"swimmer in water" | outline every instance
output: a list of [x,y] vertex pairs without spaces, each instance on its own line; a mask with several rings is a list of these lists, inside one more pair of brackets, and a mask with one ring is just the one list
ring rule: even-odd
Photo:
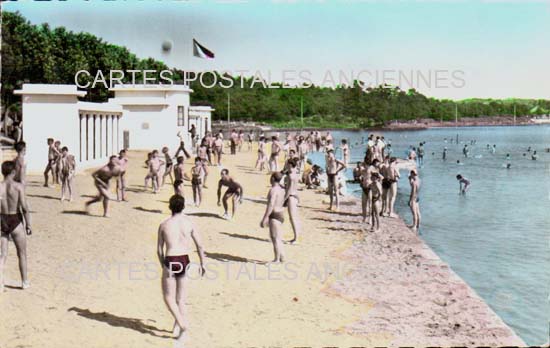
[[459,182],[459,186],[460,194],[466,194],[466,193],[471,185],[471,183],[468,179],[464,177],[460,174],[459,173],[456,177],[456,178]]

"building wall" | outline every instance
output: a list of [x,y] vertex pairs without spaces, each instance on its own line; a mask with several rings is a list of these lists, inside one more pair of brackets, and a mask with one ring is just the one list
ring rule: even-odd
[[31,174],[41,173],[46,168],[48,151],[47,142],[47,138],[51,137],[62,142],[63,146],[67,146],[73,154],[78,148],[78,129],[79,121],[77,109],[77,98],[74,96],[57,95],[53,96],[35,95],[25,95],[23,98],[23,132],[24,140],[27,144],[27,152],[26,156],[27,166],[27,171]]

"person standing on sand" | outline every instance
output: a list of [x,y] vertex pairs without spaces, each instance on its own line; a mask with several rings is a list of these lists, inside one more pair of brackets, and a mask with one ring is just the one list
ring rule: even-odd
[[271,153],[269,161],[269,167],[272,172],[274,172],[278,171],[278,163],[279,155],[281,151],[282,148],[276,136],[273,136],[272,139],[271,149]]
[[293,229],[294,235],[293,239],[288,242],[292,244],[297,242],[299,234],[301,236],[301,223],[298,211],[298,205],[299,201],[298,192],[298,184],[300,179],[299,168],[298,170],[299,158],[293,158],[288,161],[289,172],[285,177],[285,191],[284,204],[288,209],[289,218]]
[[341,148],[340,146],[342,153],[342,161],[345,165],[347,167],[349,163],[350,155],[350,150],[346,139],[342,139],[341,142]]
[[379,222],[380,208],[379,203],[382,197],[382,186],[380,181],[381,175],[377,172],[373,172],[371,176],[371,183],[369,184],[369,188],[371,199],[371,231],[374,232],[379,230],[380,226]]
[[55,161],[59,153],[56,148],[54,144],[54,140],[53,138],[49,138],[47,139],[48,151],[48,162],[44,172],[44,187],[51,187],[48,182],[49,182],[49,178],[48,174],[51,170],[52,176],[52,182],[55,183]]
[[191,241],[195,244],[200,264],[200,273],[203,277],[205,273],[204,262],[205,256],[200,235],[193,223],[183,212],[185,205],[185,199],[178,195],[173,195],[169,201],[169,206],[172,216],[165,220],[161,223],[158,230],[157,251],[158,258],[162,268],[162,289],[164,301],[175,320],[173,331],[175,337],[180,340],[187,329],[187,319],[185,313],[185,275],[187,268],[190,263],[189,254],[191,247]]
[[[218,199],[217,204],[219,206],[221,205],[220,201],[221,195],[221,190],[223,185],[229,188],[226,191],[223,196],[223,200],[224,214],[222,217],[227,220],[229,220],[235,216],[236,211],[238,203],[242,205],[243,197],[243,190],[241,185],[235,181],[229,175],[229,170],[224,168],[221,172],[221,178],[218,185],[217,195]],[[231,197],[233,201],[232,212],[231,218],[228,213],[228,201]]]
[[61,191],[61,202],[65,201],[65,192],[68,191],[69,197],[69,202],[72,202],[74,189],[74,178],[76,170],[76,161],[73,155],[69,154],[69,149],[65,146],[61,150],[62,156],[60,162],[60,169]]
[[285,195],[285,190],[281,187],[280,182],[283,175],[279,172],[275,172],[271,175],[270,182],[272,186],[268,194],[266,210],[259,226],[262,228],[269,226],[271,240],[273,245],[274,257],[273,263],[280,263],[284,262],[284,258],[282,238],[283,231],[282,230],[282,225],[284,222],[284,207],[283,207]]
[[214,141],[214,153],[216,158],[217,166],[221,166],[222,164],[223,143],[223,139],[224,138],[220,137],[220,133],[218,133]]
[[26,142],[17,142],[14,147],[17,155],[15,159],[16,169],[16,174],[14,178],[15,181],[20,183],[26,186],[26,164],[25,160],[26,148]]
[[326,158],[326,168],[328,188],[329,199],[330,201],[329,210],[333,210],[333,201],[335,201],[337,211],[339,208],[339,196],[337,182],[337,177],[338,173],[346,168],[344,163],[336,159],[334,154],[334,150],[328,150]]
[[267,144],[266,139],[265,137],[261,137],[258,144],[258,155],[255,167],[255,169],[259,169],[259,171],[262,171],[268,167],[267,161],[266,148]]
[[394,206],[397,195],[398,183],[400,176],[399,171],[396,166],[397,166],[397,159],[394,157],[390,157],[389,168],[383,179],[388,181],[390,185],[387,194],[387,203],[386,205],[387,209],[388,217],[394,218],[398,216],[394,212]]
[[4,292],[4,269],[7,259],[9,238],[12,238],[16,247],[19,260],[19,266],[22,282],[22,289],[27,289],[30,285],[27,273],[27,261],[26,238],[32,234],[30,214],[25,194],[25,189],[24,185],[14,180],[16,173],[16,163],[13,161],[6,161],[2,163],[1,169],[4,180],[0,185],[0,232],[0,293]]
[[103,201],[103,217],[109,217],[108,213],[109,201],[111,198],[109,191],[109,182],[111,178],[116,177],[120,175],[120,170],[119,162],[117,156],[114,155],[109,158],[109,162],[98,170],[92,174],[94,180],[94,184],[98,191],[98,195],[91,200],[85,203],[85,210],[89,215],[89,207],[96,202]]
[[409,176],[409,181],[411,189],[410,194],[409,200],[409,204],[413,218],[412,225],[408,226],[414,231],[418,231],[420,223],[421,218],[419,204],[419,196],[420,180],[415,170],[411,170]]

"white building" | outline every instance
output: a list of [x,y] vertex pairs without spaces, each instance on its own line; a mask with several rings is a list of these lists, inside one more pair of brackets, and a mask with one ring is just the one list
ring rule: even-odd
[[191,124],[196,124],[198,137],[203,137],[211,128],[211,107],[190,107],[190,94],[193,90],[181,85],[118,86],[110,90],[116,95],[106,103],[79,102],[78,98],[86,95],[86,91],[80,91],[73,85],[24,84],[22,89],[13,92],[22,96],[23,126],[23,137],[27,144],[27,162],[29,174],[43,171],[47,161],[47,138],[58,140],[76,157],[78,169],[93,167],[105,163],[108,157],[117,153],[124,148],[139,150],[159,149],[167,145],[172,151],[180,144],[176,135],[178,131],[185,135],[186,144],[192,144],[188,130]]

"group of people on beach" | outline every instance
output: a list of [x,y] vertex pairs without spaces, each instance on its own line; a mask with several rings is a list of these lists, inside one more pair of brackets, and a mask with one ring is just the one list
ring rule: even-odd
[[[208,189],[206,181],[212,166],[218,166],[220,177],[217,187],[217,204],[223,206],[222,218],[229,220],[235,218],[237,207],[244,201],[244,188],[222,164],[222,157],[228,147],[230,155],[242,151],[245,138],[244,132],[232,130],[226,143],[222,129],[214,136],[210,131],[201,139],[193,140],[191,149],[186,148],[182,134],[178,132],[179,146],[174,154],[166,147],[151,151],[145,162],[144,192],[158,193],[169,178],[174,190],[169,200],[170,217],[161,223],[158,230],[158,257],[163,270],[162,285],[164,299],[175,320],[174,333],[179,338],[185,332],[186,324],[183,307],[183,280],[186,269],[190,263],[189,250],[194,243],[199,256],[201,274],[205,273],[204,264],[205,255],[199,232],[184,211],[186,203],[184,181],[190,181],[193,193],[193,202],[198,208],[203,200],[202,189]],[[346,179],[343,173],[348,168],[351,155],[351,149],[346,139],[341,140],[338,148],[334,147],[334,140],[330,132],[323,135],[316,130],[305,134],[286,133],[283,139],[277,132],[268,136],[262,131],[257,138],[252,131],[246,138],[249,144],[246,150],[252,150],[256,141],[258,150],[256,169],[270,174],[270,188],[267,195],[266,208],[259,225],[268,228],[274,254],[273,263],[285,262],[283,234],[286,211],[289,218],[294,237],[285,243],[296,244],[302,232],[302,226],[299,210],[299,192],[302,186],[307,189],[322,189],[329,197],[329,210],[338,210]],[[9,237],[14,240],[18,252],[23,288],[29,287],[26,268],[26,236],[32,233],[28,204],[25,197],[25,143],[20,143],[15,146],[19,156],[13,161],[7,161],[2,164],[2,172],[5,178],[0,188],[2,203],[2,253],[0,261],[0,278],[3,273]],[[365,158],[354,171],[363,189],[363,221],[379,229],[379,215],[395,217],[394,205],[399,175],[395,159],[387,154],[384,138],[370,135],[367,145]],[[126,201],[126,171],[128,167],[128,158],[126,150],[121,150],[119,154],[111,156],[106,164],[93,172],[91,176],[98,192],[96,196],[85,203],[86,213],[94,203],[103,202],[103,216],[109,216],[109,201]],[[73,183],[76,169],[76,161],[66,147],[61,147],[61,142],[48,139],[48,160],[44,175],[44,186],[51,187],[49,179],[51,174],[53,184],[60,183],[62,187],[61,200],[65,198],[66,188],[71,201],[74,193]],[[418,204],[418,194],[419,182],[414,169],[411,173],[411,186],[416,188],[411,195],[411,205]],[[314,151],[324,152],[325,156],[325,166],[314,164],[307,157]],[[186,170],[185,160],[193,157],[195,162],[190,170]],[[116,183],[116,197],[111,193],[110,184],[113,178]],[[192,139],[196,138],[196,130],[189,129]],[[419,213],[416,229],[420,222]],[[335,155],[339,149],[340,156]]]

